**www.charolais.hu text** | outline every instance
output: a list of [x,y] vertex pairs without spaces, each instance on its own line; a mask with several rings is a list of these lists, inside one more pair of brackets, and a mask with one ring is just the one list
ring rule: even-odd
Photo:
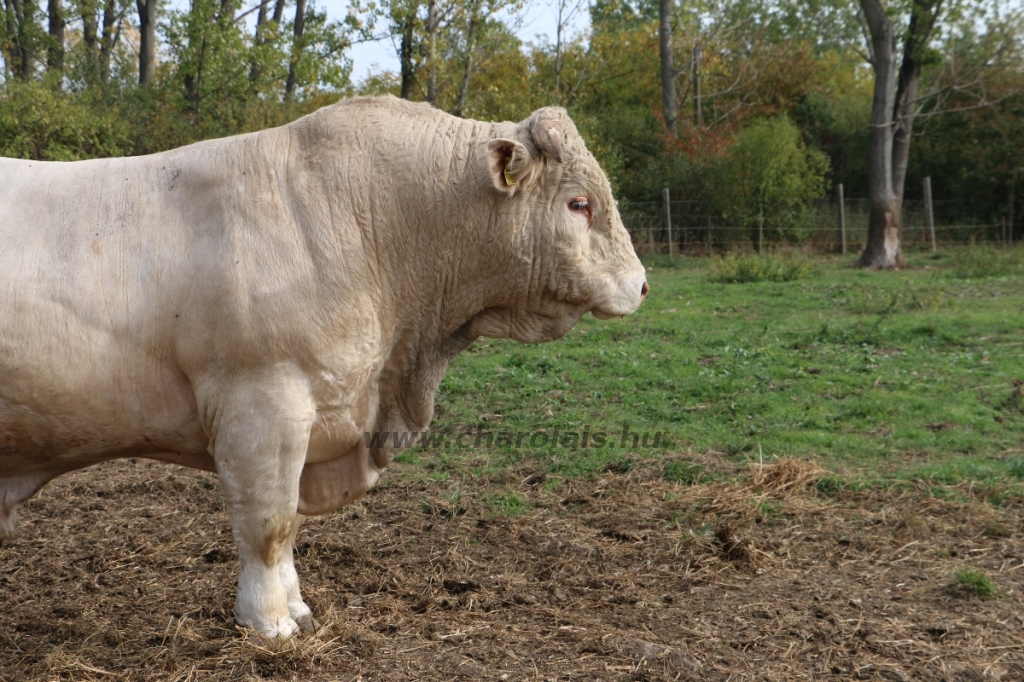
[[629,449],[666,447],[671,444],[669,433],[660,431],[633,431],[628,424],[623,424],[621,428],[609,430],[593,429],[585,426],[580,430],[543,429],[518,431],[485,429],[481,428],[456,431],[391,432],[387,431],[363,432],[367,448],[393,447],[404,448],[418,445],[425,449],[490,447],[511,449],[526,448],[614,448]]

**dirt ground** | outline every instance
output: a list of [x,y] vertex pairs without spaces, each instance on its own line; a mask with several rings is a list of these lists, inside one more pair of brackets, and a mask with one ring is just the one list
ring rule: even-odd
[[[658,468],[611,471],[591,481],[554,482],[523,468],[500,480],[421,483],[389,471],[382,485],[350,508],[305,522],[297,544],[297,562],[307,601],[323,625],[318,634],[281,643],[246,640],[232,624],[236,554],[213,475],[153,463],[123,460],[60,478],[22,509],[20,529],[0,550],[0,681],[69,680],[511,680],[1024,680],[1024,532],[1021,499],[999,508],[971,500],[972,490],[962,489],[961,502],[937,499],[922,491],[818,494],[814,466],[788,460],[746,470],[732,483],[686,486],[665,483]],[[997,596],[983,600],[952,587],[954,570],[981,568],[995,581]],[[516,517],[495,515],[494,492],[515,492],[529,507]]]

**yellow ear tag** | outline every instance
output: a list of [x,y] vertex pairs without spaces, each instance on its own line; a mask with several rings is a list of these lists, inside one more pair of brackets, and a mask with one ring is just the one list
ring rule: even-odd
[[513,186],[517,184],[516,180],[510,173],[508,169],[508,165],[511,160],[511,157],[506,157],[506,166],[504,172],[504,176],[507,186]]

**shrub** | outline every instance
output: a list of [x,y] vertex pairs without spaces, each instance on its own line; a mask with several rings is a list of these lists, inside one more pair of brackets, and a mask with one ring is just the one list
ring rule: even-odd
[[708,275],[712,281],[724,283],[745,283],[769,281],[776,282],[786,282],[808,278],[814,275],[815,269],[810,260],[797,254],[730,254],[712,261]]
[[97,105],[88,95],[79,93],[66,94],[55,90],[49,82],[9,83],[0,88],[0,156],[47,161],[63,161],[123,155],[133,149],[127,127],[114,110]]
[[765,241],[800,241],[801,235],[797,228],[802,226],[809,200],[824,196],[827,187],[828,159],[822,152],[806,146],[796,125],[785,115],[756,121],[739,132],[722,160],[709,174],[709,180],[713,181],[721,215],[729,224],[748,229],[752,240],[756,242],[758,226],[763,225]]

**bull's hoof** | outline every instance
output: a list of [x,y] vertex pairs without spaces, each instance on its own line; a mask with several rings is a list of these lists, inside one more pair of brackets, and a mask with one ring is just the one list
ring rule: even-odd
[[306,615],[296,619],[300,632],[307,635],[314,633],[321,628],[321,624],[311,615]]
[[300,627],[291,617],[278,619],[273,625],[267,624],[262,628],[256,627],[251,622],[239,623],[249,631],[245,633],[246,639],[255,644],[268,643],[275,641],[283,641],[299,633]]

